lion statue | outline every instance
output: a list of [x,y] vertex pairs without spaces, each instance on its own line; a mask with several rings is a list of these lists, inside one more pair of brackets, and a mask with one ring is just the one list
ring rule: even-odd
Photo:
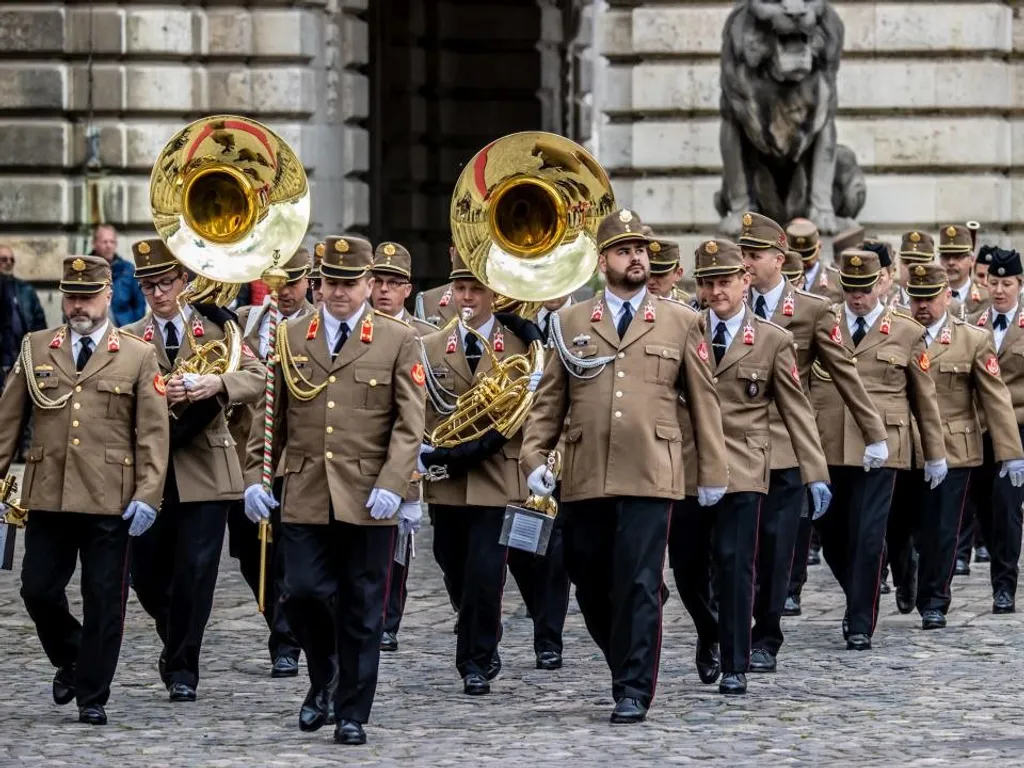
[[810,218],[825,235],[851,227],[866,198],[865,179],[852,150],[837,143],[835,120],[837,108],[836,82],[845,26],[827,0],[739,0],[724,26],[721,60],[721,113],[720,144],[723,161],[723,186],[714,199],[724,234],[737,235],[741,228],[740,216],[747,210],[758,211],[782,224],[801,216]]

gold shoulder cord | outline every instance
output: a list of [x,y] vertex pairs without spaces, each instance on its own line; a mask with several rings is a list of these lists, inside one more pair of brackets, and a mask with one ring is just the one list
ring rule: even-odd
[[281,364],[281,369],[290,394],[298,400],[304,402],[312,400],[326,388],[327,382],[316,386],[302,374],[295,365],[290,349],[286,325],[287,321],[283,320],[277,330],[276,348],[277,356]]
[[35,379],[33,361],[29,336],[27,335],[22,339],[21,355],[22,365],[26,379],[30,397],[37,408],[45,410],[54,410],[63,408],[72,395],[73,390],[55,399],[51,399],[41,391]]

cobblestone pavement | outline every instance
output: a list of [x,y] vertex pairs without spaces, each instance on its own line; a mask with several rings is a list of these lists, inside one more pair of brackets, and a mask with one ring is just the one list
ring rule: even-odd
[[[591,765],[672,765],[701,761],[735,765],[818,763],[935,765],[1004,759],[1019,762],[1024,738],[1024,710],[1018,690],[1024,671],[1020,617],[991,615],[987,566],[974,566],[971,577],[957,579],[949,629],[924,633],[915,615],[899,616],[892,596],[883,596],[883,613],[872,653],[845,652],[840,632],[841,609],[837,586],[824,566],[812,567],[804,601],[804,616],[786,621],[787,640],[776,675],[752,677],[748,696],[728,699],[699,683],[693,666],[694,632],[676,597],[667,606],[658,696],[646,725],[611,727],[607,720],[612,705],[608,674],[574,604],[566,627],[565,668],[553,673],[534,669],[529,623],[511,578],[505,601],[504,670],[488,697],[466,698],[453,668],[453,615],[429,550],[430,531],[420,536],[399,652],[383,655],[380,684],[365,747],[335,746],[331,727],[308,735],[297,729],[297,712],[306,688],[305,678],[271,680],[265,642],[267,633],[234,562],[225,555],[212,619],[206,638],[198,703],[171,705],[155,671],[159,648],[150,622],[133,596],[129,604],[120,665],[108,709],[111,724],[104,729],[78,725],[74,706],[57,708],[50,697],[51,671],[18,595],[18,573],[0,573],[0,639],[4,701],[0,707],[0,765],[236,766],[405,765],[431,766],[560,764]],[[70,596],[77,609],[80,604],[74,583]]]

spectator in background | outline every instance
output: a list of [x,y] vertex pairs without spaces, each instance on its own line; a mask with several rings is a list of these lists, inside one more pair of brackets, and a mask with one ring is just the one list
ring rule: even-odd
[[[13,303],[13,311],[17,313],[22,329],[21,336],[25,333],[45,329],[47,325],[45,314],[37,294],[32,285],[24,280],[14,277],[15,257],[13,249],[6,245],[0,244],[0,275],[8,276],[10,280],[10,296]],[[20,334],[17,341],[20,343]]]
[[111,266],[113,295],[109,313],[113,321],[118,327],[127,325],[140,319],[145,315],[147,306],[143,295],[134,276],[134,267],[132,263],[117,255],[117,231],[111,224],[101,224],[96,227],[93,236],[93,249],[89,255],[99,256],[107,260]]
[[16,302],[16,290],[13,277],[5,273],[0,272],[0,392],[2,392],[8,374],[19,354],[21,338],[25,334]]

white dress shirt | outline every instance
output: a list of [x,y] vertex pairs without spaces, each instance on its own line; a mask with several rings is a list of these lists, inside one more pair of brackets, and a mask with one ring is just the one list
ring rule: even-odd
[[[154,316],[156,321],[162,342],[166,347],[167,332],[166,328],[169,323],[174,325],[177,335],[179,347],[185,343],[185,331],[184,320],[181,313],[175,313],[172,317],[166,319]],[[190,316],[192,310],[187,310]]]
[[752,287],[751,290],[751,309],[756,310],[758,297],[763,296],[766,307],[766,319],[770,319],[774,314],[779,303],[786,285],[786,280],[780,279],[778,284],[766,293],[762,294]]
[[325,308],[322,313],[323,318],[328,352],[332,354],[341,332],[341,324],[345,323],[348,328],[350,339],[366,308],[365,302],[359,306],[355,313],[348,318],[340,319],[336,318],[328,311]]
[[[866,331],[869,331],[882,314],[886,307],[880,300],[872,311],[863,316],[866,323]],[[844,309],[846,314],[846,318],[851,335],[856,332],[857,328],[856,320],[859,316],[852,312],[847,304],[844,304]]]
[[[995,347],[997,352],[1001,351],[1001,347],[1008,329],[1010,328],[1010,323],[1014,321],[1014,312],[1001,313],[991,306],[990,311],[990,317],[989,321],[993,331]],[[995,328],[995,319],[1001,315],[1006,318],[1006,327],[1001,329]]]
[[543,307],[538,311],[537,318],[537,325],[543,332],[550,321],[550,316],[555,313],[571,305],[571,296],[565,298],[564,303],[553,311]]
[[627,301],[617,296],[606,288],[605,291],[605,301],[611,316],[612,324],[617,328],[623,313],[625,305],[628,303],[632,309],[632,315],[634,319],[639,311],[641,305],[647,296],[647,291],[646,286],[639,292]]
[[814,266],[807,270],[805,270],[805,285],[808,289],[816,284],[816,281],[819,271],[822,267],[820,259]]
[[110,321],[104,321],[102,325],[89,334],[85,336],[80,335],[72,329],[71,332],[71,346],[72,360],[76,361],[81,350],[83,338],[88,337],[92,343],[92,352],[96,351],[103,336],[106,331]]
[[953,297],[962,303],[966,301],[970,298],[971,284],[972,284],[969,277],[963,285],[955,287],[951,285],[949,287]]
[[742,309],[730,318],[726,320],[719,318],[715,313],[713,309],[709,309],[709,326],[712,338],[716,335],[720,323],[724,322],[726,327],[725,338],[726,336],[725,349],[727,351],[735,337],[739,334],[741,325],[745,314]]
[[[269,306],[266,312],[265,312],[261,321],[259,333],[260,347],[259,353],[262,359],[268,358],[269,352],[269,340],[271,313]],[[282,320],[288,319],[292,319],[298,315],[301,310],[301,306],[289,315],[282,314]]]
[[[495,323],[495,318],[492,314],[490,317],[483,325],[476,329],[478,333],[482,335],[485,339],[489,339]],[[465,326],[460,323],[459,328],[464,351],[465,349],[466,339],[469,334],[469,332]]]
[[926,328],[926,347],[938,340],[941,334],[941,331],[947,320],[947,315],[944,313],[940,320]]

